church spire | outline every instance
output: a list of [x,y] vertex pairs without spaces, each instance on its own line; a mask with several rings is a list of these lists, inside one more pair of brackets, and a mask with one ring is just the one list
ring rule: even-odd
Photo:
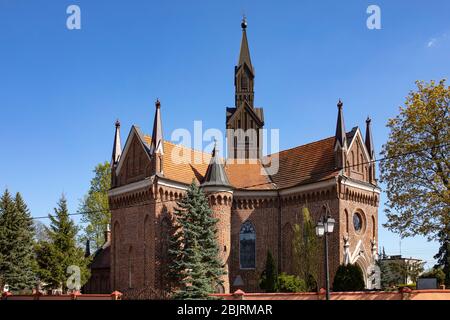
[[241,23],[242,31],[242,37],[240,51],[239,59],[238,63],[238,67],[245,65],[243,64],[245,63],[252,73],[254,72],[250,57],[249,47],[246,33],[247,23],[246,17],[244,16]]
[[230,187],[230,184],[222,162],[219,156],[219,153],[216,144],[212,152],[212,157],[209,164],[204,180],[201,186],[204,187],[214,187],[221,186]]
[[373,142],[371,126],[371,121],[370,117],[367,117],[366,123],[366,127],[365,144],[368,152],[371,159],[372,160],[374,159],[375,155]]
[[163,175],[163,168],[164,148],[164,144],[162,127],[161,114],[161,105],[159,99],[155,103],[156,108],[153,126],[153,132],[151,138],[150,150],[152,158],[152,174],[159,175]]
[[346,152],[347,154],[347,143],[345,127],[344,123],[343,110],[343,104],[340,98],[337,105],[338,109],[338,114],[336,127],[335,140],[334,150],[335,154],[336,168],[342,169],[346,167],[347,163]]
[[122,151],[121,147],[120,132],[120,122],[118,119],[115,124],[115,135],[114,139],[112,155],[111,166],[117,165],[118,162],[120,158]]
[[336,127],[335,142],[336,140],[335,145],[339,145],[342,148],[347,148],[346,134],[343,115],[343,104],[341,100],[339,98],[339,101],[337,105],[338,109],[338,115]]
[[235,106],[237,107],[242,106],[245,101],[253,109],[254,97],[254,69],[251,62],[248,42],[246,33],[247,23],[245,15],[241,23],[242,31],[242,37],[238,64],[235,68]]
[[163,146],[163,133],[162,129],[161,112],[160,110],[161,106],[159,99],[154,103],[156,108],[153,126],[153,133],[152,133],[150,149],[151,153],[159,153],[163,154],[164,153]]

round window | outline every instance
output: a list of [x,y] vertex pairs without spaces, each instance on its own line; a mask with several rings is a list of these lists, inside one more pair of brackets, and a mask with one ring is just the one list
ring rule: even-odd
[[355,231],[360,232],[362,228],[362,218],[360,214],[358,213],[354,213],[353,218],[353,222]]

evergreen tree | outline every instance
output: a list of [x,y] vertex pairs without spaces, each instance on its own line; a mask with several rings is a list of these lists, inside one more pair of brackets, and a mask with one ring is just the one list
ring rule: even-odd
[[80,273],[81,279],[79,286],[83,285],[87,280],[89,275],[88,266],[89,260],[85,258],[83,249],[77,246],[76,239],[78,229],[74,222],[70,219],[67,206],[67,201],[63,195],[59,201],[57,206],[54,210],[55,216],[49,215],[50,225],[47,230],[49,241],[39,241],[36,247],[36,251],[38,266],[38,274],[40,279],[45,285],[46,289],[61,289],[67,292],[67,281],[71,275],[68,272],[68,266],[76,266],[80,268]]
[[187,248],[185,252],[187,257],[185,260],[185,264],[186,270],[184,278],[181,280],[182,290],[178,291],[174,296],[175,299],[181,299],[185,300],[194,299],[208,299],[208,295],[213,292],[212,283],[207,275],[204,262],[202,260],[202,254],[201,249],[196,240],[194,239],[192,247]]
[[193,181],[190,186],[185,197],[177,202],[178,208],[175,212],[175,230],[170,238],[169,245],[169,253],[171,260],[169,267],[168,278],[172,281],[176,291],[174,298],[179,299],[205,299],[209,298],[209,294],[213,293],[215,287],[223,283],[220,277],[225,274],[222,264],[219,257],[219,248],[217,242],[217,225],[218,219],[214,218],[207,199],[201,189]]
[[33,231],[33,226],[31,217],[28,209],[20,194],[18,192],[14,200],[7,189],[0,200],[0,282],[3,282],[2,286],[7,283],[11,291],[19,291],[32,289],[36,283],[34,274]]
[[261,276],[260,284],[260,288],[266,291],[267,292],[277,292],[278,290],[278,274],[276,266],[275,261],[270,251],[267,252],[266,263],[265,268]]
[[438,260],[435,268],[441,268],[445,276],[445,285],[450,287],[450,227],[447,227],[439,232],[439,239],[440,245],[439,252],[433,258]]

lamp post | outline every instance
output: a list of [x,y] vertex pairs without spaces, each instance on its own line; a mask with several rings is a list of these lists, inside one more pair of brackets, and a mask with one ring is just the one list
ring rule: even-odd
[[335,220],[329,215],[325,218],[325,214],[321,219],[316,226],[316,235],[319,237],[324,237],[325,245],[324,244],[325,250],[325,264],[326,286],[326,300],[330,300],[329,276],[329,272],[328,249],[328,234],[332,233],[334,229]]

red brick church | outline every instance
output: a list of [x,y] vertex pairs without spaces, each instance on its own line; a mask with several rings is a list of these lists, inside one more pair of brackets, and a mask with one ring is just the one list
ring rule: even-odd
[[[136,126],[132,126],[123,149],[121,148],[120,125],[117,121],[112,158],[112,186],[109,192],[109,201],[112,214],[111,237],[102,249],[109,255],[109,291],[118,290],[122,292],[159,291],[164,289],[164,277],[167,264],[168,237],[177,200],[183,197],[189,184],[195,180],[207,194],[212,209],[219,222],[218,244],[227,274],[224,278],[224,286],[217,291],[232,292],[238,288],[248,292],[260,291],[257,283],[264,268],[267,251],[271,251],[281,272],[293,273],[292,256],[293,225],[302,222],[302,207],[308,207],[314,221],[329,213],[337,222],[330,239],[330,272],[332,279],[339,263],[356,263],[363,269],[367,289],[376,286],[375,258],[377,253],[379,188],[375,177],[374,152],[370,119],[366,120],[365,137],[358,126],[346,132],[343,114],[343,103],[339,100],[335,135],[267,156],[262,155],[262,141],[259,134],[245,135],[247,131],[259,132],[264,126],[263,108],[254,107],[254,69],[251,62],[246,32],[247,25],[244,19],[242,23],[242,38],[238,64],[235,68],[235,107],[226,108],[227,158],[221,159],[215,149],[213,155],[176,145],[164,139],[161,104],[157,100],[152,135],[146,135]],[[180,151],[207,161],[181,163],[172,156]],[[278,161],[278,172],[268,173],[267,163]],[[244,132],[245,139],[232,133],[236,131]],[[98,270],[92,268],[93,278]]]

